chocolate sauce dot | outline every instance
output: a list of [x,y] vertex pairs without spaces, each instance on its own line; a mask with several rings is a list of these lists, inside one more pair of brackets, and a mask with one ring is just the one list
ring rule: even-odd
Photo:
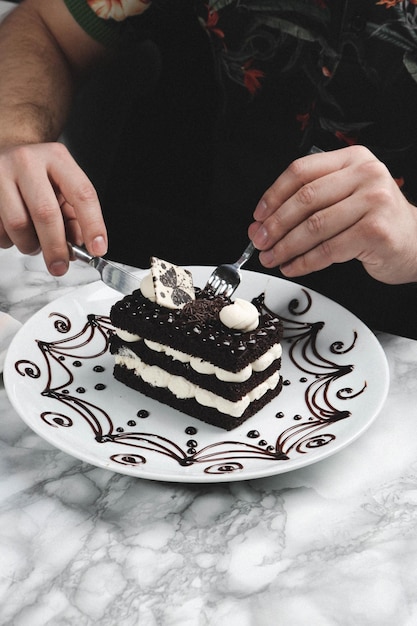
[[302,377],[301,379],[300,377],[300,382],[304,383],[307,382],[307,378],[306,377]]
[[192,455],[196,453],[196,449],[194,448],[188,448],[187,450],[187,454],[188,454]]
[[94,388],[97,390],[104,390],[106,387],[106,385],[101,383],[97,384],[96,384]]
[[76,390],[76,392],[81,394],[86,392],[86,389],[83,387],[78,387]]
[[128,426],[132,427],[136,426],[136,422],[133,420],[129,420],[127,423]]
[[121,433],[125,431],[124,430],[122,427],[118,427],[117,429],[116,427],[116,432],[117,432]]
[[62,394],[66,394],[65,395],[69,394],[69,390],[68,389],[64,389],[63,391],[62,389]]
[[296,420],[301,420],[302,418],[302,416],[298,414],[296,414],[293,419]]
[[267,441],[266,441],[262,439],[258,442],[259,446],[265,446],[267,445]]
[[74,367],[81,367],[82,365],[81,361],[77,360],[78,361],[74,361],[73,364]]
[[142,418],[140,419],[144,419],[148,417],[149,417],[149,411],[142,409],[137,412],[137,417]]
[[187,446],[191,448],[195,448],[198,444],[197,445],[197,441],[190,439],[192,440],[189,440],[186,444]]
[[185,433],[189,435],[195,435],[197,432],[197,428],[190,426],[185,429]]
[[279,419],[283,418],[284,417],[284,413],[281,411],[277,413],[276,413],[275,417]]
[[271,452],[274,451],[274,446],[270,445],[268,445],[266,449],[266,450]]
[[247,435],[248,438],[256,438],[260,436],[260,433],[256,430],[252,430],[248,432]]
[[60,357],[59,355],[59,360],[62,361],[66,360],[65,359],[65,357],[61,355]]
[[94,366],[93,370],[94,372],[98,372],[100,373],[105,371],[105,368],[103,366],[97,365],[95,366]]
[[283,385],[287,386],[291,384],[291,382],[287,379],[283,381]]

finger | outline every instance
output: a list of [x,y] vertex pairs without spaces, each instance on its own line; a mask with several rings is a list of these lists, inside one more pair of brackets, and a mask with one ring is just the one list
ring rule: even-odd
[[355,228],[345,231],[330,239],[327,239],[305,253],[280,266],[281,272],[288,277],[294,277],[301,276],[324,269],[335,263],[343,263],[362,256],[365,254],[366,244],[359,235],[359,229]]
[[318,178],[347,167],[352,164],[362,162],[374,158],[371,152],[362,146],[353,146],[342,149],[307,155],[296,160],[282,173],[263,195],[254,211],[254,219],[262,222],[287,200],[295,194],[300,188]]
[[351,228],[361,220],[365,213],[364,203],[360,202],[357,198],[352,195],[342,201],[324,209],[314,212],[280,239],[274,246],[261,254],[262,263],[269,267],[274,267],[288,262],[295,257],[306,253],[320,244]]
[[253,216],[256,221],[263,221],[269,216],[304,185],[333,171],[338,167],[335,163],[341,159],[338,158],[334,159],[333,156],[336,152],[326,152],[312,155],[307,155],[292,162],[289,166],[266,191],[259,201],[255,209]]
[[12,241],[7,234],[6,230],[5,230],[2,222],[0,219],[0,248],[4,249],[9,248],[13,246],[13,242]]
[[[322,241],[316,246],[288,261],[281,264],[281,271],[288,276],[298,276],[323,269],[334,263],[342,263],[354,259],[361,261],[368,272],[376,278],[384,277],[384,282],[393,282],[396,276],[395,271],[395,266],[400,266],[403,262],[407,263],[408,259],[407,251],[404,247],[404,238],[393,232],[392,215],[391,205],[384,205],[382,201],[380,208],[369,212],[365,211],[362,218],[339,233]],[[411,222],[409,231],[414,230]]]
[[[333,207],[340,204],[346,198],[351,197],[356,189],[355,177],[346,174],[346,168],[318,178],[302,186],[269,217],[261,224],[250,227],[250,236],[257,250],[267,250],[298,226],[303,224],[304,232],[307,238],[306,243],[316,244],[323,228],[321,221],[327,219],[327,214],[321,211],[328,207]],[[340,212],[351,210],[347,202],[341,206]],[[333,209],[328,217],[333,217],[336,209]],[[356,221],[356,217],[353,214],[351,220]],[[343,217],[349,222],[349,216]],[[313,236],[315,240],[310,241]]]
[[75,161],[58,152],[57,156],[50,164],[50,173],[53,179],[58,185],[60,192],[67,202],[69,206],[73,207],[74,214],[79,223],[83,241],[90,253],[99,257],[107,252],[107,233],[97,194],[91,182]]
[[81,246],[83,243],[82,232],[73,207],[65,200],[65,199],[60,192],[57,197],[61,210],[64,221],[64,225],[66,234],[66,240],[74,244]]
[[3,247],[9,247],[9,242],[15,245],[23,254],[32,254],[39,250],[40,244],[30,216],[19,192],[15,185],[8,185],[4,184],[1,191],[0,203],[2,226],[1,242]]
[[31,168],[29,176],[22,176],[19,180],[19,189],[26,206],[42,250],[46,265],[50,273],[56,276],[61,276],[67,271],[69,263],[69,256],[63,217],[59,203],[52,185],[47,174],[45,167]]

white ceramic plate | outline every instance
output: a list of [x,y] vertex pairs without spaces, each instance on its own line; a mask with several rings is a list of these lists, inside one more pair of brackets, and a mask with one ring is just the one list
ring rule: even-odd
[[[282,363],[284,386],[280,395],[262,410],[239,427],[229,432],[208,425],[145,397],[114,380],[112,375],[113,359],[108,350],[108,338],[111,328],[108,316],[111,305],[121,297],[118,293],[99,282],[80,289],[53,302],[34,315],[16,335],[8,351],[4,374],[6,388],[11,402],[22,419],[40,436],[66,453],[97,466],[133,476],[155,480],[189,482],[214,482],[252,479],[287,472],[319,461],[341,450],[362,434],[377,416],[385,400],[389,384],[388,366],[382,348],[373,333],[350,312],[327,298],[293,283],[271,276],[245,271],[243,281],[235,295],[249,299],[265,292],[267,305],[283,318],[285,329]],[[194,284],[203,286],[213,268],[193,266]]]

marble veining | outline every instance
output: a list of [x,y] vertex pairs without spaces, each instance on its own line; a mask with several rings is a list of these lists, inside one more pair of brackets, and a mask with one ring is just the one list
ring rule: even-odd
[[[216,626],[224,623],[230,626],[393,626],[415,626],[417,619],[417,341],[380,333],[379,338],[389,361],[391,376],[389,395],[380,415],[364,435],[340,453],[311,466],[274,477],[233,483],[192,485],[141,480],[97,468],[57,450],[32,432],[15,413],[0,383],[0,624],[19,626],[115,626]],[[75,263],[64,279],[50,278],[40,257],[24,257],[12,249],[0,251],[0,308],[23,323],[44,304],[96,278],[96,272]]]

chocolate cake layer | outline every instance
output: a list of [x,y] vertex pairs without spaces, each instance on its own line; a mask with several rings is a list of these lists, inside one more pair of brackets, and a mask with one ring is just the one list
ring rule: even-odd
[[116,365],[114,369],[114,375],[116,379],[139,392],[179,411],[212,425],[228,430],[235,428],[244,422],[250,417],[256,413],[280,393],[282,386],[282,378],[280,378],[276,387],[268,391],[260,398],[250,403],[248,407],[240,417],[234,417],[220,412],[213,408],[199,404],[196,400],[191,398],[181,399],[175,396],[166,388],[155,387],[145,382],[135,374],[133,370],[129,370],[125,367]]
[[111,352],[116,355],[130,359],[135,355],[144,363],[152,366],[156,366],[173,375],[182,377],[194,384],[213,393],[233,402],[239,401],[246,394],[269,378],[274,372],[280,369],[281,363],[281,359],[276,359],[263,371],[254,371],[248,379],[242,382],[225,382],[219,379],[214,375],[202,374],[194,370],[189,363],[184,363],[165,354],[148,348],[142,340],[135,342],[126,343],[118,337],[114,335],[111,345]]
[[[186,306],[182,309],[168,309],[145,298],[139,290],[125,297],[111,308],[111,320],[115,327],[144,338],[170,346],[175,349],[198,357],[226,370],[238,372],[262,355],[280,337],[282,325],[279,319],[264,310],[260,299],[253,301],[260,314],[259,327],[252,331],[244,332],[229,329],[219,320],[218,311],[224,306],[231,303],[231,299],[215,297],[196,289],[196,300],[191,307]],[[211,309],[206,310],[206,303],[211,300]],[[201,311],[197,310],[201,304]]]

